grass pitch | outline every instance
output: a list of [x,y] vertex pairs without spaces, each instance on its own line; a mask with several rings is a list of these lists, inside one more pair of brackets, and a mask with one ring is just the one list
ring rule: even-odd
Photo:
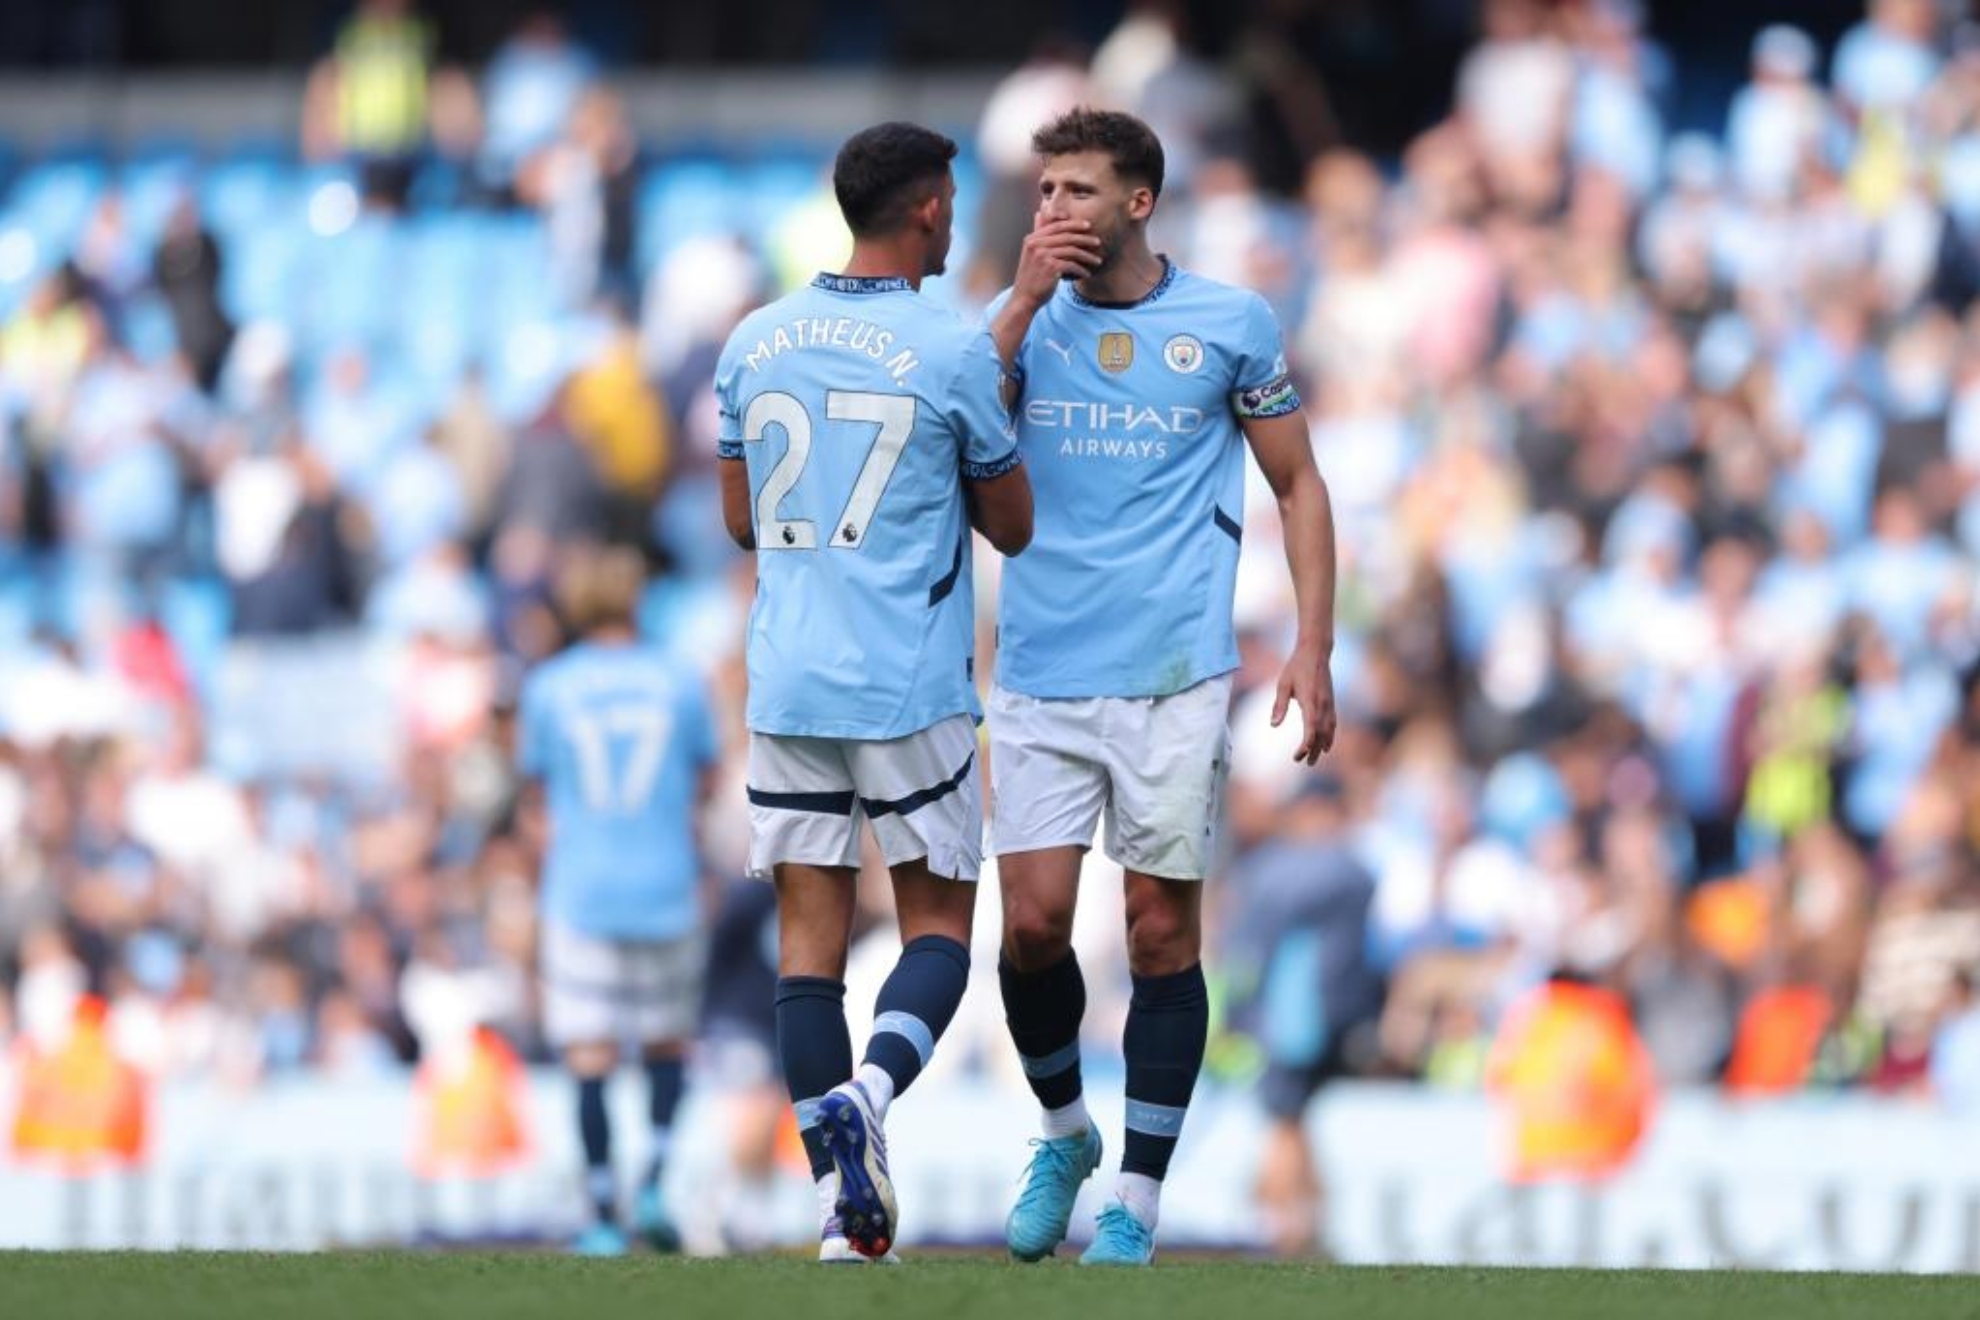
[[1728,1320],[1828,1320],[1833,1317],[1980,1320],[1980,1279],[1942,1277],[1330,1267],[1234,1262],[1166,1262],[1149,1271],[1084,1271],[1064,1261],[1021,1268],[993,1258],[917,1257],[900,1268],[828,1267],[793,1259],[682,1260],[641,1257],[596,1262],[549,1255],[380,1253],[299,1256],[205,1253],[0,1253],[0,1317],[293,1320],[366,1315],[468,1320],[537,1316],[590,1320],[654,1320],[703,1315],[728,1320],[916,1320],[1016,1316],[1029,1320],[1146,1320],[1182,1314],[1236,1320],[1550,1320],[1554,1317],[1724,1317]]

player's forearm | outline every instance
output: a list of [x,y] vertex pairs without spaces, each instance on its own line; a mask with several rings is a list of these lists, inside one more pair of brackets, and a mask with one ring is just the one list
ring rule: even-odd
[[1278,496],[1284,544],[1296,599],[1298,647],[1316,649],[1320,656],[1329,656],[1333,650],[1336,584],[1336,541],[1329,492],[1317,469],[1310,462],[1301,466]]
[[756,549],[753,522],[751,516],[748,480],[746,465],[740,460],[722,459],[718,470],[725,527],[734,542],[746,552]]
[[965,481],[965,501],[971,525],[1006,557],[1015,557],[1029,546],[1034,531],[1034,505],[1028,475],[1021,465],[989,481]]
[[1015,407],[1019,393],[1018,360],[1022,345],[1041,304],[1029,299],[1021,292],[1014,292],[991,320],[990,331],[1004,373],[1000,389],[1005,408]]

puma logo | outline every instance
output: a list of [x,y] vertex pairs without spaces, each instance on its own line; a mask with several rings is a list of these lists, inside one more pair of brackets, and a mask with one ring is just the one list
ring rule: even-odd
[[1045,346],[1060,355],[1066,367],[1070,368],[1072,364],[1072,349],[1059,343],[1054,339],[1048,337],[1044,340]]

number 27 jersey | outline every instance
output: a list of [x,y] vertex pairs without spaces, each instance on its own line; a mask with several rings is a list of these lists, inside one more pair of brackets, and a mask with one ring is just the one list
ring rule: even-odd
[[732,334],[716,367],[721,457],[747,463],[758,573],[747,646],[749,728],[763,734],[876,740],[906,736],[956,714],[979,715],[973,678],[974,599],[962,481],[999,476],[1019,463],[1011,422],[999,399],[999,364],[989,333],[922,297],[906,280],[825,276],[748,316]]

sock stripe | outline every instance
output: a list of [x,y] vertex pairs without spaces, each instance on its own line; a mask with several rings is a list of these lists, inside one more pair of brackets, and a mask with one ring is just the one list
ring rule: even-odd
[[892,1010],[878,1014],[875,1020],[873,1030],[875,1036],[890,1033],[904,1037],[916,1052],[922,1067],[926,1067],[934,1051],[936,1037],[928,1025],[914,1014],[899,1010]]
[[1186,1113],[1186,1107],[1156,1105],[1130,1098],[1126,1102],[1126,1129],[1150,1136],[1173,1139],[1179,1135]]
[[1029,1078],[1040,1079],[1055,1076],[1080,1063],[1080,1044],[1076,1041],[1045,1055],[1036,1057],[1020,1055],[1024,1073]]

